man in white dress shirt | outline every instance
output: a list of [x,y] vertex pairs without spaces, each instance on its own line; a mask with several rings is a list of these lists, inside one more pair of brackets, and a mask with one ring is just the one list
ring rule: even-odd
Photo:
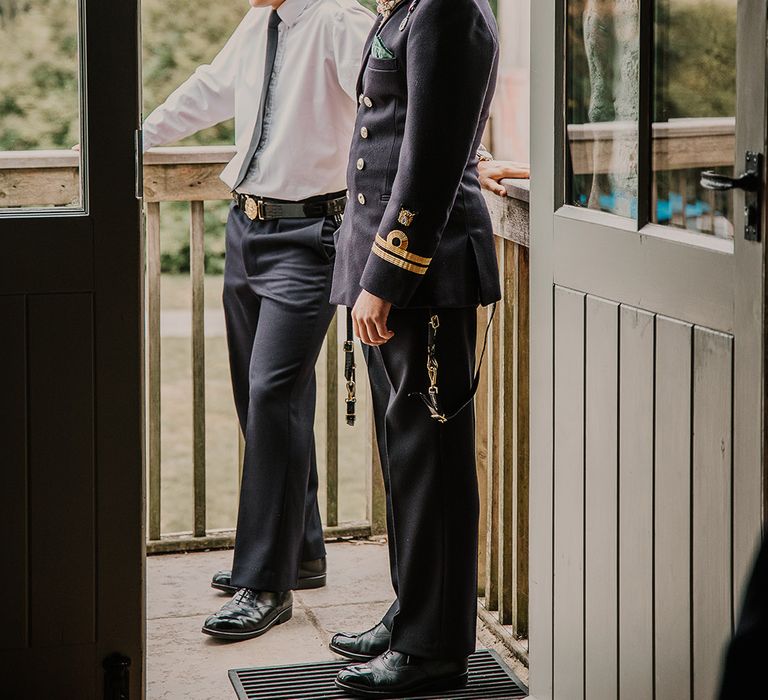
[[234,116],[237,152],[220,177],[232,189],[234,201],[227,224],[224,302],[234,399],[246,443],[233,569],[215,574],[212,586],[236,594],[219,612],[207,618],[202,632],[219,638],[237,640],[256,637],[292,617],[292,589],[324,586],[326,581],[325,550],[317,497],[318,481],[313,430],[315,401],[315,364],[335,308],[328,303],[335,254],[333,237],[346,203],[345,170],[357,109],[356,83],[364,44],[375,18],[355,0],[249,0],[252,8],[212,63],[201,67],[144,121],[144,149],[178,140]]

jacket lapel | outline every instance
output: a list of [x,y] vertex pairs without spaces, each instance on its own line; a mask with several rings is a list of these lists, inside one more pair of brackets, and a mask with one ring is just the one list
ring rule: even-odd
[[396,6],[388,18],[382,22],[378,18],[373,27],[366,41],[363,54],[361,68],[359,74],[356,88],[358,97],[363,93],[363,84],[364,74],[367,67],[372,45],[375,37],[392,18],[404,7],[409,7],[412,3],[405,0]]
[[365,43],[363,52],[361,68],[358,76],[356,89],[358,98],[362,94],[363,88],[363,78],[368,62],[373,42],[379,28],[379,23],[376,21]]

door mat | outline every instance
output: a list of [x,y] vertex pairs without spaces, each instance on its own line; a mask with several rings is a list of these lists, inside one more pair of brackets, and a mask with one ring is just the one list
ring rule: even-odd
[[[229,671],[229,676],[239,700],[347,700],[351,697],[335,686],[334,681],[339,671],[355,662],[347,661],[334,661],[293,665],[236,669]],[[443,700],[447,699],[466,700],[512,700],[525,698],[529,695],[523,685],[495,651],[483,649],[476,652],[469,658],[469,681],[464,689],[407,697],[399,700]]]

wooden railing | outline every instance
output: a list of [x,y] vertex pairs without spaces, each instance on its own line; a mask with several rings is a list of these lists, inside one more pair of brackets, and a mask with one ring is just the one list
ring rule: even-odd
[[[148,332],[147,341],[148,373],[147,378],[148,404],[149,528],[148,551],[154,553],[228,547],[234,543],[234,530],[210,531],[206,524],[205,377],[204,279],[205,201],[229,199],[229,192],[217,176],[234,153],[228,146],[203,148],[160,148],[146,154],[144,166],[144,191],[146,211]],[[167,534],[161,530],[161,487],[162,481],[160,403],[161,368],[160,299],[160,202],[189,202],[190,238],[190,276],[192,285],[192,315],[193,457],[194,528],[192,532]],[[344,496],[339,487],[338,374],[338,320],[334,319],[328,333],[325,355],[321,360],[327,385],[325,414],[326,538],[361,537],[383,534],[386,530],[383,488],[376,450],[367,450],[367,516],[363,521],[339,522],[339,498]],[[242,469],[242,440],[238,462]]]
[[[233,530],[210,530],[206,518],[206,478],[204,256],[206,202],[228,199],[228,192],[217,176],[233,152],[228,147],[158,148],[145,155],[144,186],[146,217],[146,305],[148,513],[148,553],[159,553],[231,547],[235,536]],[[481,503],[481,529],[479,567],[480,615],[521,659],[526,657],[526,648],[520,640],[527,636],[528,410],[528,213],[527,188],[510,184],[510,197],[487,196],[494,223],[504,294],[492,329],[477,402],[477,450]],[[191,337],[193,398],[192,473],[194,510],[192,532],[163,533],[161,518],[161,492],[162,482],[160,389],[161,385],[160,202],[188,202],[192,323]],[[338,323],[335,319],[329,330],[325,356],[319,361],[326,378],[325,413],[326,535],[330,538],[375,536],[386,532],[383,482],[370,417],[366,415],[357,429],[368,430],[363,468],[366,473],[366,518],[359,522],[339,522],[339,501],[344,498],[339,479],[339,445],[345,438],[339,431]],[[66,151],[41,154],[0,154],[0,206],[65,205],[78,199],[77,154]],[[478,327],[484,328],[489,310],[478,310]],[[359,367],[360,385],[366,381],[364,367]]]
[[[503,294],[489,338],[487,359],[481,370],[481,381],[476,402],[477,422],[477,460],[481,499],[481,517],[479,559],[480,616],[502,639],[510,650],[522,660],[527,659],[527,647],[521,640],[527,639],[528,627],[529,388],[529,216],[527,183],[510,183],[506,184],[509,197],[486,196],[494,227]],[[484,327],[489,310],[480,309],[478,327]]]

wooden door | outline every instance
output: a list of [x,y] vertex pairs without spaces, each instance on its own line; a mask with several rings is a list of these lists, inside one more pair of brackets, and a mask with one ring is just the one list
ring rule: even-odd
[[[134,134],[139,125],[138,2],[62,2],[56,3],[2,3],[0,51],[5,79],[18,78],[11,71],[32,70],[18,79],[18,92],[0,96],[6,107],[13,101],[26,120],[39,120],[40,140],[25,146],[36,134],[8,143],[8,129],[18,114],[5,110],[5,153],[0,154],[0,425],[0,524],[3,537],[3,573],[0,577],[5,623],[0,648],[3,698],[71,698],[81,700],[105,697],[104,660],[116,653],[122,659],[108,676],[114,690],[130,686],[130,698],[141,697],[143,663],[142,338],[140,202],[136,199]],[[61,125],[71,134],[62,138],[50,121]],[[83,144],[80,156],[68,148],[78,140]],[[131,664],[124,674],[120,663]]]
[[745,152],[766,153],[766,0],[552,0],[533,4],[532,104],[531,285],[532,382],[530,648],[532,697],[565,700],[637,699],[710,700],[716,693],[723,652],[737,615],[743,585],[760,532],[764,503],[763,464],[765,215],[759,206],[763,197],[764,161],[758,160],[757,192],[706,190],[746,171]]

